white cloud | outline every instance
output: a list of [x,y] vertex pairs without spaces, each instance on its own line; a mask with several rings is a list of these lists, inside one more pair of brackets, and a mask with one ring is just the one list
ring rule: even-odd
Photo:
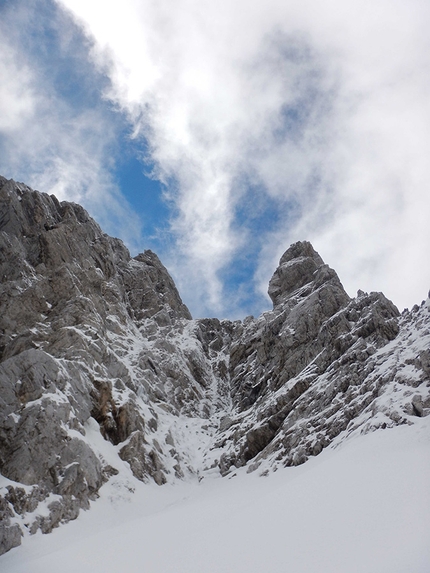
[[66,5],[81,17],[95,36],[99,48],[94,59],[109,69],[113,84],[109,96],[128,112],[135,125],[136,133],[147,136],[151,147],[151,157],[158,169],[158,175],[165,180],[173,179],[177,182],[175,198],[178,214],[173,226],[186,261],[183,283],[189,283],[193,273],[204,287],[200,292],[209,294],[209,306],[218,311],[222,309],[222,286],[217,276],[218,271],[229,261],[245,239],[245,234],[234,226],[234,210],[243,197],[244,187],[236,185],[238,178],[247,171],[272,142],[271,133],[278,123],[278,117],[286,105],[296,105],[301,97],[296,88],[301,81],[305,90],[313,81],[314,65],[298,37],[286,44],[282,32],[277,32],[274,38],[267,37],[273,23],[263,6],[257,4],[246,7],[237,5],[187,2],[171,3],[126,2],[124,11],[113,5],[104,6],[101,18],[98,3],[67,1]]
[[[167,183],[178,214],[172,224],[181,250],[168,261],[187,300],[193,299],[196,314],[226,312],[227,306],[219,273],[251,239],[262,244],[255,280],[266,283],[281,253],[294,239],[311,239],[352,293],[358,288],[383,290],[400,305],[413,304],[424,296],[430,283],[430,268],[425,263],[430,236],[428,191],[430,143],[429,5],[423,0],[316,1],[198,0],[127,0],[117,3],[94,0],[56,0],[73,13],[94,42],[92,58],[113,82],[105,95],[129,115],[137,137],[147,137],[157,176]],[[252,220],[238,225],[235,211],[249,199],[245,179],[265,198],[278,204],[278,221],[268,221],[268,228],[252,238]],[[84,178],[93,168],[89,156],[99,165],[104,146],[97,147],[97,129],[90,147],[85,145]],[[77,169],[64,177],[80,177]],[[31,105],[23,100],[22,105],[31,112]],[[102,182],[103,172],[94,170]],[[72,156],[75,150],[63,144]],[[78,129],[73,138],[82,139]]]
[[4,42],[4,37],[0,37],[0,78],[4,78],[0,83],[0,127],[0,132],[9,133],[23,127],[28,118],[32,116],[34,112],[34,95],[32,94],[30,78],[31,74],[27,66],[23,63],[18,61],[10,47]]
[[[103,226],[113,234],[120,234],[132,248],[140,242],[140,224],[137,216],[132,213],[109,174],[109,154],[113,146],[115,132],[101,112],[88,108],[76,109],[57,94],[52,85],[38,68],[38,62],[33,60],[26,46],[22,46],[19,33],[25,30],[31,16],[22,9],[19,14],[4,12],[0,28],[0,74],[3,79],[0,84],[0,171],[2,175],[22,180],[34,188],[57,196],[59,200],[69,200],[81,203],[92,213]],[[70,21],[65,25],[62,41],[67,43],[67,34],[70,30]]]

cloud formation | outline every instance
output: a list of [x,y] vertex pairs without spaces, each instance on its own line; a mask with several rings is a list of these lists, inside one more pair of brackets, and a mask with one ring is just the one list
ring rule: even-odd
[[45,27],[47,15],[51,26],[57,37],[52,47],[67,54],[78,39],[69,19],[52,9],[46,14],[24,2],[3,10],[0,25],[0,138],[0,171],[2,175],[17,179],[45,192],[54,194],[61,200],[69,200],[82,203],[112,234],[120,234],[133,247],[140,235],[140,222],[127,205],[109,172],[109,155],[114,147],[115,130],[102,110],[81,101],[74,105],[61,94],[56,81],[66,90],[67,76],[74,70],[65,68],[63,77],[57,78],[50,76],[46,68],[59,54],[48,54],[49,61],[41,62],[35,50],[32,57],[31,34],[36,29]]
[[[156,176],[167,183],[177,211],[173,225],[182,253],[175,270],[180,282],[189,284],[202,295],[208,292],[209,302],[200,301],[196,306],[221,311],[228,306],[219,273],[253,240],[259,245],[253,254],[259,262],[255,277],[265,286],[280,254],[292,240],[309,238],[340,274],[349,290],[360,288],[385,290],[399,304],[408,304],[425,296],[424,283],[430,284],[429,268],[423,268],[430,236],[428,193],[430,138],[428,2],[417,0],[407,2],[380,0],[357,2],[332,1],[235,1],[183,0],[173,1],[125,0],[120,4],[90,0],[58,0],[71,11],[95,42],[93,58],[112,80],[107,96],[127,113],[137,135],[147,138]],[[237,212],[257,194],[259,207],[274,200],[278,216],[253,238],[252,217],[238,223]]]
[[[115,117],[126,117],[136,141],[145,143],[148,163],[154,176],[165,184],[166,198],[172,209],[171,229],[176,242],[170,252],[160,252],[194,314],[239,316],[269,305],[264,297],[268,281],[282,252],[295,240],[310,239],[326,261],[336,269],[351,295],[358,289],[383,291],[400,306],[410,306],[424,297],[430,284],[430,269],[426,262],[430,233],[429,164],[430,146],[430,41],[428,33],[430,10],[427,0],[364,0],[359,3],[342,0],[288,0],[220,0],[215,3],[208,0],[124,0],[120,3],[85,0],[47,0],[34,7],[30,1],[19,0],[20,8],[3,9],[0,25],[0,74],[8,80],[0,83],[0,167],[9,177],[20,177],[36,187],[85,204],[110,233],[117,233],[136,249],[141,235],[138,223],[113,180],[118,132]],[[44,56],[68,57],[63,77],[51,76],[32,52],[30,30],[46,26],[46,37],[56,35],[56,48]],[[98,93],[97,104],[78,97],[80,82],[86,83],[86,94]],[[74,69],[75,79],[67,88],[67,69]],[[254,277],[252,294],[246,285],[250,272]],[[55,69],[65,67],[60,59]]]

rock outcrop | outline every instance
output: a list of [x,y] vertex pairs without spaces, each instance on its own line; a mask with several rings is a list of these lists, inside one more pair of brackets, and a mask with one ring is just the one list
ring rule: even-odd
[[241,321],[193,320],[165,267],[151,250],[132,258],[122,242],[106,235],[82,207],[33,190],[24,185],[0,178],[0,496],[0,554],[19,544],[24,533],[48,532],[61,523],[76,518],[81,509],[87,509],[105,481],[119,478],[127,467],[138,480],[153,480],[158,484],[194,476],[200,479],[215,472],[225,475],[244,465],[263,474],[282,465],[296,465],[353,434],[408,423],[430,413],[430,300],[400,315],[396,307],[380,293],[361,293],[351,300],[334,270],[327,266],[309,242],[297,242],[286,251],[268,286],[274,310]]

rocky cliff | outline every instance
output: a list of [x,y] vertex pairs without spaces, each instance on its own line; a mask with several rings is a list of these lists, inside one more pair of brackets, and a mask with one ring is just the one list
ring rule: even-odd
[[[406,424],[430,413],[430,300],[400,315],[396,307],[380,293],[360,293],[351,300],[337,276],[307,241],[296,243],[285,252],[268,286],[274,310],[242,321],[193,320],[165,267],[151,250],[132,258],[122,242],[104,234],[82,207],[33,190],[22,184],[0,177],[0,554],[19,544],[23,534],[50,531],[59,524],[76,518],[81,509],[87,509],[103,484],[118,477],[125,462],[138,480],[163,482],[231,474],[240,466],[265,474],[281,466],[298,464],[356,433]],[[113,446],[109,461],[99,446],[99,437]]]

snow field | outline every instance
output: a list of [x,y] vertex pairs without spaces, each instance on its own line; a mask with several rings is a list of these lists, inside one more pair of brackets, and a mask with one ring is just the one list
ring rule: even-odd
[[230,478],[209,478],[159,487],[153,484],[143,484],[122,471],[101,489],[101,496],[88,512],[82,512],[78,519],[45,536],[39,533],[25,539],[22,546],[0,557],[0,571],[7,573],[158,573],[368,573],[429,573],[430,566],[430,418],[422,418],[412,426],[402,426],[352,438],[335,449],[329,448],[299,467],[285,468],[265,477],[239,470]]

